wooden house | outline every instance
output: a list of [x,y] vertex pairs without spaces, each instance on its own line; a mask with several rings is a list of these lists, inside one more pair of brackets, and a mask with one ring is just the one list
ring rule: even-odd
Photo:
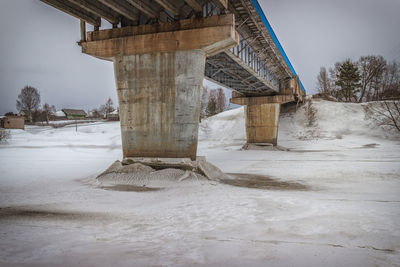
[[85,119],[87,115],[87,114],[84,110],[80,109],[62,109],[62,110],[65,114],[68,120],[69,119],[75,119],[73,120],[81,119]]
[[4,116],[0,118],[0,126],[1,128],[12,129],[24,129],[24,124],[25,120],[23,116],[19,116],[15,115],[16,116]]

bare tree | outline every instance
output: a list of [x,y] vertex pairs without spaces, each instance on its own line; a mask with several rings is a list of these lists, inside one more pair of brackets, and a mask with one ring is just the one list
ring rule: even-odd
[[206,111],[207,116],[212,116],[216,114],[217,114],[217,95],[216,90],[211,90],[209,93],[208,101]]
[[93,111],[98,117],[100,114],[100,117],[104,118],[109,114],[115,110],[115,108],[113,106],[113,102],[111,98],[108,98],[108,99],[105,104],[100,106],[98,109],[94,109]]
[[2,129],[0,127],[0,143],[5,143],[10,136],[10,132],[8,130]]
[[[382,87],[378,91],[374,96],[375,98],[384,99],[390,99],[399,100],[400,98],[400,64],[394,61],[386,66],[386,68],[383,73],[381,82],[380,87]],[[375,99],[373,100],[377,100],[379,99]]]
[[217,113],[218,113],[222,112],[226,110],[226,98],[224,92],[222,88],[218,88],[217,90],[216,103]]
[[98,118],[97,119],[102,117],[102,115],[100,111],[98,110],[100,109],[96,109],[96,108],[92,110],[90,110],[92,111],[87,114],[92,114],[90,115],[94,118]]
[[113,106],[113,102],[111,98],[108,98],[108,99],[105,104],[105,111],[106,115],[114,111],[116,109]]
[[203,86],[202,91],[200,106],[200,121],[207,116],[206,111],[208,100],[208,88],[207,86]]
[[97,110],[101,117],[104,119],[107,114],[106,110],[106,106],[105,105],[101,105]]
[[54,105],[51,106],[47,103],[46,102],[43,106],[43,113],[44,113],[47,125],[49,125],[49,119],[52,114],[53,113],[57,110],[56,109]]
[[340,71],[339,71],[341,64],[340,62],[336,62],[333,68],[329,68],[329,75],[330,83],[331,93],[336,99],[338,96],[338,92],[340,88],[339,87],[336,83],[338,79]]
[[39,108],[40,102],[40,95],[39,91],[35,88],[30,86],[25,86],[21,91],[16,102],[16,107],[19,112],[23,111],[27,117],[28,121],[32,123],[32,118],[33,112],[37,110]]
[[312,100],[311,98],[306,100],[306,111],[307,123],[307,127],[311,127],[315,126],[316,122],[316,111],[313,105]]
[[382,76],[387,64],[385,59],[381,56],[371,56],[365,56],[360,58],[358,62],[358,68],[360,72],[361,79],[361,83],[360,92],[358,100],[359,103],[364,101],[364,97],[367,102],[370,97],[372,88],[381,82]]
[[327,71],[325,67],[321,67],[320,70],[320,71],[317,77],[317,91],[323,94],[330,95],[332,94],[332,90],[331,86],[332,84]]
[[395,129],[400,132],[400,101],[388,101],[372,102],[364,107],[366,113],[366,117],[372,120],[379,126],[384,128]]

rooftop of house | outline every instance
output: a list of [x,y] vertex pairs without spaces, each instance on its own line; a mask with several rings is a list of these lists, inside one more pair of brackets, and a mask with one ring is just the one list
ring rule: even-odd
[[87,114],[84,110],[80,109],[62,109],[62,110],[65,114],[66,116],[70,115],[81,116],[86,116]]

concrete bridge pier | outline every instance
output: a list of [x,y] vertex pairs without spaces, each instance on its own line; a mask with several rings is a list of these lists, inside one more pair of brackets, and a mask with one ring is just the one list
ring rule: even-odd
[[239,37],[234,28],[235,24],[233,15],[227,15],[199,18],[173,22],[111,29],[92,32],[88,33],[87,40],[81,43],[82,47],[82,52],[99,58],[113,61],[119,101],[123,153],[123,157],[190,158],[196,160],[198,127],[200,111],[200,98],[205,69],[205,61],[207,56],[213,55],[237,45]]
[[246,130],[247,144],[271,144],[275,146],[277,145],[278,133],[278,128],[281,104],[294,101],[294,96],[290,95],[260,96],[262,97],[242,97],[235,93],[234,93],[230,103],[241,105],[245,105],[246,125]]
[[245,107],[246,119],[246,129],[247,143],[269,143],[273,145],[277,145],[278,129],[280,110],[280,104],[258,104],[250,103]]
[[205,53],[201,50],[191,50],[187,51],[161,52],[115,57],[114,66],[119,102],[123,153],[124,157],[166,157],[171,158],[178,157],[182,158],[187,157],[196,158],[201,89],[203,81],[205,62]]

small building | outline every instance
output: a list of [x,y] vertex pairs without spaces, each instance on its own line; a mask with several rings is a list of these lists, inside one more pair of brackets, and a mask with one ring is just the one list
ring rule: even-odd
[[24,125],[25,119],[23,116],[19,116],[15,115],[16,116],[6,116],[0,117],[0,126],[1,128],[12,129],[24,129]]
[[119,112],[120,111],[116,110],[112,112],[107,114],[106,117],[108,121],[119,121]]
[[87,114],[84,110],[80,109],[62,109],[62,110],[67,118],[68,119],[75,119],[73,120],[80,119],[85,119],[87,115]]
[[50,117],[50,120],[58,121],[61,120],[66,120],[67,118],[65,114],[62,110],[58,110],[60,111],[52,112],[52,113]]

